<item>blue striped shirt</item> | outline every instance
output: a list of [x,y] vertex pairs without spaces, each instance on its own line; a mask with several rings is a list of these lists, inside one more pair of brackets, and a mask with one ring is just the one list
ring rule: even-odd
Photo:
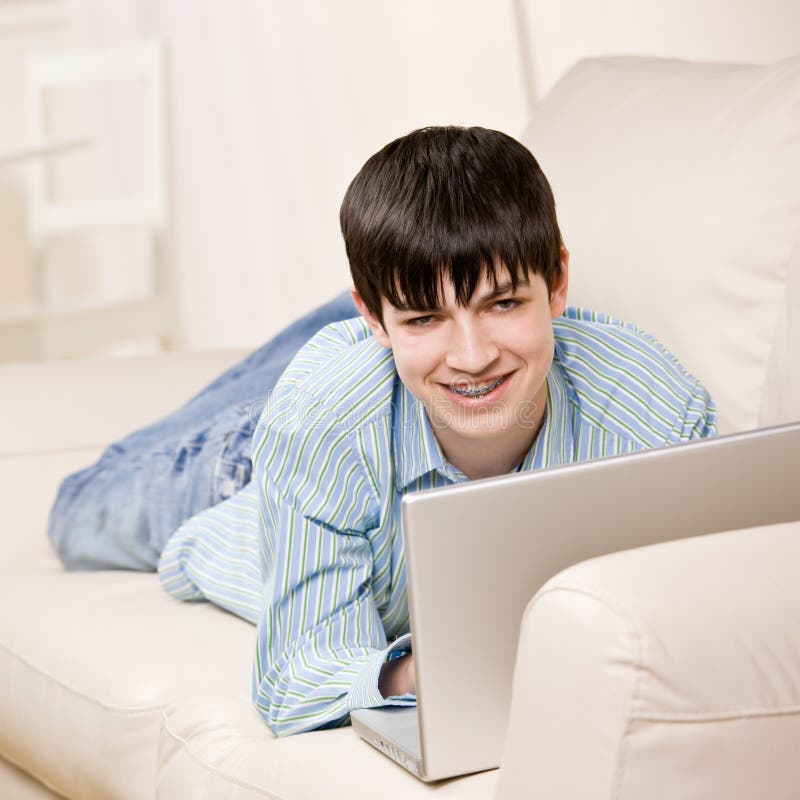
[[[285,734],[341,724],[353,708],[414,702],[409,696],[384,699],[378,691],[378,675],[395,638],[409,631],[400,508],[404,493],[466,481],[466,476],[445,460],[422,405],[398,379],[391,352],[380,346],[361,318],[328,325],[300,351],[281,378],[262,413],[253,440],[253,481],[233,497],[191,518],[170,538],[158,568],[165,589],[182,600],[209,600],[258,625],[253,677],[253,700],[274,733]],[[547,405],[543,425],[520,469],[536,469],[714,435],[717,411],[704,388],[652,337],[604,315],[570,308],[554,324],[555,356],[547,378]]]

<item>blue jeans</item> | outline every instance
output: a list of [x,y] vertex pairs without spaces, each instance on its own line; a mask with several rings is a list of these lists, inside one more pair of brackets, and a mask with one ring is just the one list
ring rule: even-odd
[[229,497],[251,480],[250,444],[260,408],[294,355],[322,326],[357,315],[348,291],[287,327],[269,342],[221,375],[181,408],[157,422],[130,435],[107,448],[95,464],[67,477],[62,483],[50,515],[48,536],[67,569],[117,569],[154,570],[167,539],[190,516]]

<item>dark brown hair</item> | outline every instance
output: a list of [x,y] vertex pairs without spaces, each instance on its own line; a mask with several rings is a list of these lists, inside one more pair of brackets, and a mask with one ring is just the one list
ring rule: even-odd
[[514,287],[531,273],[541,274],[550,291],[560,273],[561,238],[551,188],[532,153],[505,133],[478,127],[465,128],[449,126],[421,128],[388,144],[368,160],[350,184],[340,209],[340,221],[354,285],[370,311],[382,320],[381,303],[383,296],[395,307],[429,311],[442,305],[444,279],[452,281],[458,303],[467,304],[485,271],[496,284],[498,266],[507,267]]

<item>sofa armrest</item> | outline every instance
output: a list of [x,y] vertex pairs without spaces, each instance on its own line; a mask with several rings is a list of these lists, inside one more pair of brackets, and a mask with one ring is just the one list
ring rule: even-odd
[[111,442],[177,408],[217,375],[241,357],[241,352],[165,355],[128,359],[0,365],[0,385],[5,388],[0,394],[0,507],[4,509],[0,563],[18,562],[19,558],[38,558],[52,555],[46,535],[47,515],[60,482],[66,475],[91,463]]
[[795,755],[800,744],[800,582],[797,577],[800,560],[800,521],[684,540],[615,554],[585,562],[556,575],[531,601],[522,622],[507,739],[500,770],[497,797],[634,798],[715,797],[738,798],[753,797],[788,798],[795,795],[800,773]]

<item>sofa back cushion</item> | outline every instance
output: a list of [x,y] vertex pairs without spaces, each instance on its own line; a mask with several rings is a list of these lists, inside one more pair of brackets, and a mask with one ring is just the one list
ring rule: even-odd
[[[570,70],[536,108],[523,138],[549,177],[555,193],[564,240],[571,252],[570,303],[608,312],[636,324],[655,335],[706,385],[719,406],[721,433],[758,426],[768,366],[786,304],[790,257],[798,243],[800,228],[800,56],[767,66],[727,65],[632,57],[585,59]],[[783,398],[772,397],[773,408],[783,404]],[[784,390],[777,381],[773,388],[780,394]]]
[[760,411],[759,424],[765,426],[800,420],[800,241],[797,242],[790,264],[786,293],[779,319],[773,348],[768,362],[766,383]]

